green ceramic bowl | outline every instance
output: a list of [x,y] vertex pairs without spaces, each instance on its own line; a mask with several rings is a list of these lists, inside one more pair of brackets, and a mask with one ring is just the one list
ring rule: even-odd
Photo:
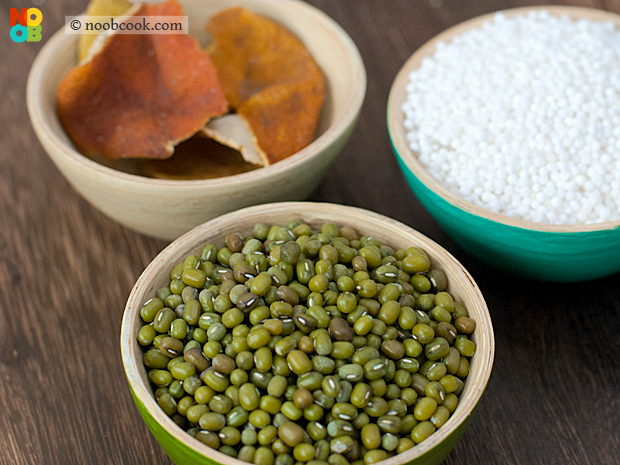
[[[556,225],[536,223],[512,218],[489,211],[464,200],[443,186],[425,170],[409,147],[403,122],[404,116],[401,106],[406,99],[406,88],[409,73],[419,67],[423,58],[432,55],[438,42],[445,42],[469,29],[479,27],[482,23],[491,19],[492,15],[485,15],[465,22],[443,32],[428,42],[414,53],[397,75],[390,93],[387,112],[387,123],[392,145],[402,172],[414,194],[442,228],[459,244],[485,262],[514,274],[546,281],[567,282],[583,281],[602,277],[620,271],[620,221],[586,225]],[[576,18],[587,18],[597,21],[612,21],[620,26],[620,16],[602,11],[584,8],[547,6],[543,8],[553,14],[564,14]],[[533,8],[520,8],[503,12],[508,16],[523,15]]]
[[293,202],[262,205],[248,208],[216,218],[194,229],[172,243],[158,255],[140,276],[129,297],[124,313],[121,332],[121,350],[125,372],[137,408],[151,432],[176,465],[248,465],[243,462],[229,457],[201,443],[182,430],[160,409],[153,396],[142,361],[142,350],[136,339],[141,324],[139,313],[141,306],[154,295],[159,288],[167,284],[170,270],[190,253],[199,254],[206,243],[222,244],[226,235],[235,232],[245,235],[251,233],[254,223],[282,224],[293,218],[298,218],[316,228],[325,222],[354,227],[360,233],[367,234],[395,247],[417,246],[425,250],[429,256],[433,267],[443,269],[448,277],[448,289],[455,299],[463,304],[478,324],[473,339],[477,345],[477,352],[472,358],[468,377],[457,408],[445,425],[418,446],[380,463],[387,465],[437,465],[450,453],[466,428],[490,377],[494,356],[494,341],[492,325],[486,304],[479,289],[471,276],[455,258],[437,244],[409,227],[393,220],[361,209],[330,204]]

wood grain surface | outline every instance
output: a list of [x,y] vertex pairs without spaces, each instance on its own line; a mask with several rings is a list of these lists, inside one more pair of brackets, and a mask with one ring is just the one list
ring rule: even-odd
[[[25,102],[26,79],[32,61],[46,39],[64,23],[64,17],[84,11],[87,0],[19,2],[15,0],[0,0],[1,35],[0,58],[1,132],[0,175],[0,465],[27,464],[171,464],[142,421],[132,401],[123,373],[119,350],[120,319],[127,296],[139,273],[167,243],[125,230],[83,201],[55,168],[36,139],[29,122]],[[445,463],[451,465],[519,464],[606,465],[620,464],[620,275],[588,283],[557,285],[518,279],[481,264],[448,238],[411,194],[391,152],[385,122],[387,96],[394,76],[407,58],[428,39],[452,25],[478,15],[505,8],[541,4],[535,1],[481,0],[312,0],[309,1],[338,21],[358,45],[368,72],[368,90],[357,128],[350,141],[310,200],[333,202],[363,207],[407,223],[446,247],[469,269],[485,295],[494,323],[497,346],[495,364],[490,383],[468,431]],[[17,44],[9,38],[9,7],[31,7],[35,2],[43,13],[43,42]],[[563,3],[620,12],[620,0],[577,0]]]

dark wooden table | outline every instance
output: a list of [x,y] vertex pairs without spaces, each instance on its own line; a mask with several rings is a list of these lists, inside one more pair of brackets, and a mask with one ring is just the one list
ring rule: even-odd
[[[25,102],[26,79],[32,61],[46,39],[63,24],[64,17],[84,11],[87,0],[21,2],[0,0],[1,33],[0,64],[1,124],[0,183],[0,464],[171,464],[145,426],[130,398],[122,367],[119,350],[120,321],[126,298],[137,276],[167,242],[139,235],[113,222],[79,197],[56,169],[39,144],[30,125]],[[311,199],[364,207],[407,223],[446,247],[470,270],[483,292],[494,320],[497,349],[493,375],[469,429],[445,463],[452,465],[507,464],[620,465],[620,275],[585,283],[557,285],[518,279],[488,267],[466,253],[446,236],[409,191],[392,154],[385,125],[386,99],[395,74],[412,52],[434,35],[458,22],[495,10],[539,3],[535,1],[483,0],[311,0],[343,26],[359,47],[368,72],[368,91],[359,121],[353,136]],[[43,42],[14,44],[9,37],[9,7],[30,7],[34,2],[43,12]],[[568,3],[620,12],[620,0],[577,0]]]

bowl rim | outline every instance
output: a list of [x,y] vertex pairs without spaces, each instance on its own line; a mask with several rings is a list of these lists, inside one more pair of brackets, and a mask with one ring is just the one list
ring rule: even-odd
[[[311,18],[316,24],[321,24],[325,29],[330,30],[346,52],[348,66],[351,72],[353,85],[350,97],[343,105],[345,109],[341,117],[331,123],[322,134],[314,139],[308,146],[279,162],[249,172],[217,178],[192,180],[158,179],[124,172],[103,165],[81,154],[71,144],[58,137],[50,125],[41,103],[45,98],[43,94],[43,84],[46,78],[44,71],[50,66],[58,49],[71,41],[77,41],[77,36],[65,34],[64,28],[59,29],[47,42],[36,56],[28,76],[26,93],[28,110],[31,122],[39,139],[45,138],[62,157],[97,176],[125,183],[180,190],[202,188],[209,188],[215,190],[244,184],[259,177],[266,178],[286,172],[322,153],[339,139],[349,126],[355,122],[364,100],[367,84],[366,70],[360,53],[352,39],[336,21],[317,8],[300,0],[269,0],[268,4],[274,8],[287,8],[300,15]],[[250,0],[258,4],[258,0]]]
[[[327,203],[303,202],[280,202],[249,207],[227,214],[206,222],[190,231],[170,244],[153,259],[140,276],[131,291],[123,313],[120,338],[121,354],[124,369],[131,391],[155,421],[184,446],[206,457],[225,465],[242,465],[246,463],[230,457],[203,444],[189,435],[177,425],[163,412],[154,399],[148,383],[143,382],[139,372],[145,368],[133,355],[138,348],[135,325],[139,325],[139,312],[151,282],[163,264],[181,250],[195,248],[212,237],[230,232],[233,228],[230,223],[234,217],[242,217],[244,223],[258,221],[268,215],[284,215],[301,219],[304,215],[315,216],[315,221],[338,221],[337,218],[350,218],[354,215],[357,221],[364,221],[398,233],[399,238],[407,238],[428,251],[432,260],[441,262],[443,268],[450,268],[449,280],[458,283],[458,288],[471,299],[472,305],[479,309],[482,319],[477,322],[476,334],[477,346],[476,356],[481,357],[476,373],[470,372],[473,385],[466,398],[459,398],[459,407],[446,423],[427,439],[409,450],[381,462],[384,465],[397,465],[409,462],[423,456],[450,437],[470,416],[477,405],[489,381],[494,360],[495,348],[494,333],[490,314],[482,293],[471,275],[459,261],[440,245],[411,227],[385,216],[360,208]],[[330,215],[331,220],[320,217]]]
[[409,73],[418,68],[422,59],[432,55],[438,42],[449,42],[456,36],[480,26],[500,13],[508,17],[522,16],[534,11],[544,10],[555,16],[568,16],[574,19],[589,19],[595,21],[611,21],[620,29],[620,15],[599,9],[571,6],[549,5],[532,6],[501,10],[475,17],[452,26],[429,40],[416,50],[397,73],[389,93],[387,109],[387,123],[390,140],[394,151],[415,177],[428,189],[453,206],[470,214],[487,220],[513,227],[541,232],[556,233],[580,233],[620,229],[620,219],[598,223],[573,225],[542,223],[511,217],[488,210],[464,199],[451,191],[432,176],[428,172],[419,161],[417,156],[409,147],[403,122],[404,118],[401,106],[405,99]]

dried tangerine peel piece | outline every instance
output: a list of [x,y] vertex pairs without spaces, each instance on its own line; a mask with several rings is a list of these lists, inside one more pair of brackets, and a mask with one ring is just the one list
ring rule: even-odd
[[[196,40],[188,35],[136,35],[114,34],[106,42],[102,50],[86,63],[70,71],[60,83],[57,94],[57,111],[61,124],[77,148],[87,155],[98,155],[108,158],[168,158],[173,152],[176,144],[190,137],[203,127],[210,119],[227,111],[227,103],[217,77],[217,73],[208,56],[200,49]],[[170,0],[157,5],[143,5],[136,11],[135,16],[176,16],[184,14],[176,0]]]
[[312,141],[323,100],[323,93],[317,91],[315,83],[306,81],[297,83],[276,85],[254,95],[236,110],[249,124],[260,147],[266,154],[270,164],[282,160],[304,148]]
[[221,144],[199,132],[187,140],[181,143],[175,148],[175,152],[170,158],[161,160],[154,159],[140,160],[141,175],[159,179],[184,180],[212,179],[230,176],[247,172],[259,167],[245,161],[240,152]]
[[261,166],[265,166],[269,164],[266,154],[257,146],[255,138],[247,122],[239,114],[231,113],[213,119],[202,129],[207,136],[224,145],[240,152],[246,162]]
[[[91,0],[87,7],[86,13],[87,17],[102,16],[109,16],[115,18],[125,13],[131,8],[133,4],[126,0]],[[98,37],[98,34],[82,34],[79,38],[79,43],[78,54],[79,60],[82,60],[88,56],[88,52],[96,38]]]
[[261,149],[266,153],[270,163],[277,162],[300,150],[311,142],[317,125],[320,111],[324,98],[324,85],[321,71],[311,55],[301,41],[288,30],[268,19],[240,7],[234,7],[223,10],[211,17],[206,26],[214,40],[208,52],[216,68],[227,98],[231,105],[249,124]]

